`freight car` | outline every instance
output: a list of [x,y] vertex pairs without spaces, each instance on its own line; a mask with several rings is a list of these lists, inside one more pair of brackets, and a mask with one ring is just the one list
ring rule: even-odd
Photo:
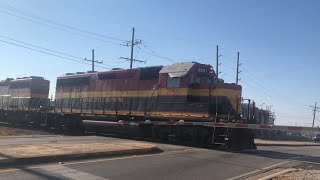
[[18,79],[7,78],[6,80],[0,81],[0,110],[0,114],[1,120],[13,123],[29,123],[29,121],[25,122],[28,118],[29,112],[37,111],[43,107],[48,106],[49,100],[48,101],[49,88],[50,82],[42,77],[30,76],[31,77],[17,78]]
[[[110,71],[98,72],[86,72],[70,73],[57,78],[56,91],[53,110],[38,111],[36,116],[37,122],[48,127],[54,127],[58,129],[65,128],[71,130],[81,130],[110,133],[119,132],[125,134],[133,132],[145,137],[165,141],[172,139],[177,141],[205,145],[225,143],[232,148],[254,148],[253,137],[249,130],[239,129],[216,128],[190,124],[187,122],[243,122],[241,118],[241,106],[240,102],[242,89],[240,85],[225,83],[217,77],[211,66],[194,62],[187,62],[164,66],[158,66],[129,69],[114,69]],[[185,122],[180,126],[175,122]],[[32,115],[28,114],[29,120]]]

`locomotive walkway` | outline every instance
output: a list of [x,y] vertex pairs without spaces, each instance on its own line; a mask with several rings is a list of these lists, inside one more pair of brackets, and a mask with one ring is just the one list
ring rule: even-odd
[[133,154],[141,154],[154,152],[158,151],[156,145],[147,143],[129,140],[108,138],[104,137],[88,136],[66,136],[44,135],[38,135],[36,136],[20,136],[0,137],[0,167],[3,166],[7,167],[26,163],[33,163],[50,162],[85,158],[92,157],[102,157],[119,156]]

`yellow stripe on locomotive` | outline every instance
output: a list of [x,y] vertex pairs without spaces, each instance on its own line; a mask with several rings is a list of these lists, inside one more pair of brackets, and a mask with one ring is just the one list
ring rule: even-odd
[[233,119],[238,118],[241,110],[240,100],[242,88],[238,85],[232,84],[228,84],[216,79],[216,76],[211,66],[194,62],[187,62],[185,63],[179,63],[167,66],[160,66],[130,69],[117,69],[112,71],[74,74],[69,74],[58,78],[57,82],[55,106],[55,111],[67,113],[98,114],[131,116],[168,117],[176,119],[183,118],[214,119],[218,115],[221,119],[226,118]]

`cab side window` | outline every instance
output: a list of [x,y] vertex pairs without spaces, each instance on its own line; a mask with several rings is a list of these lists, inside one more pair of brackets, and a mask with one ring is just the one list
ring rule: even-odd
[[175,88],[179,87],[180,79],[179,77],[174,77],[170,78],[172,77],[167,77],[167,87],[170,88]]

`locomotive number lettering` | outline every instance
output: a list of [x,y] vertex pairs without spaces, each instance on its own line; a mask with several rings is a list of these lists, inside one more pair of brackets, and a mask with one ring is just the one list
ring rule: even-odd
[[205,68],[198,68],[197,71],[199,73],[207,73],[209,71]]
[[91,102],[98,102],[102,103],[104,102],[109,103],[122,102],[124,101],[122,97],[120,98],[113,97],[99,98],[95,98],[85,97],[87,98],[83,98],[82,102],[86,103]]

